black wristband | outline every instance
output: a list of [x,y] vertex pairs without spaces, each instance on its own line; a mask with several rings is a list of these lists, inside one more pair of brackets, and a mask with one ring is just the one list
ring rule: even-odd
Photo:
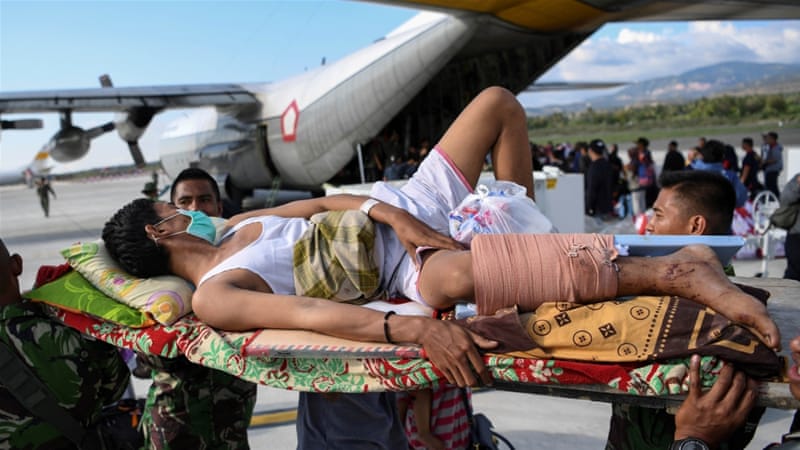
[[390,334],[388,322],[389,317],[396,314],[396,312],[391,310],[384,315],[383,329],[384,333],[384,337],[386,342],[391,344],[395,344],[396,343],[392,341]]

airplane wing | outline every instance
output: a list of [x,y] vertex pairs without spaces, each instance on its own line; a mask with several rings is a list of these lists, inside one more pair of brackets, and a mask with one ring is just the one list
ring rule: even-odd
[[[252,92],[239,84],[218,84],[130,87],[112,87],[109,77],[100,80],[104,87],[84,89],[8,92],[0,93],[0,114],[52,111],[61,113],[61,129],[45,146],[45,152],[57,161],[66,162],[81,158],[88,152],[91,140],[106,132],[116,129],[123,140],[127,143],[132,157],[137,166],[143,166],[145,162],[138,140],[157,112],[172,108],[188,108],[214,106],[222,108],[235,107],[241,112],[247,111],[260,104]],[[73,112],[115,112],[119,112],[117,121],[84,130],[72,125],[71,116]],[[8,121],[12,126],[2,128],[15,128],[20,123],[25,124],[29,121]]]
[[[545,44],[535,50],[537,60],[550,60],[554,53],[564,54],[581,42],[604,23],[614,21],[656,21],[732,19],[785,19],[800,18],[800,4],[793,0],[720,0],[713,2],[698,2],[686,0],[511,0],[478,2],[461,0],[371,0],[373,2],[445,12],[449,14],[482,14],[496,24],[464,46],[459,55],[465,58],[504,49]],[[186,108],[206,106],[257,105],[258,101],[250,91],[238,84],[191,85],[83,89],[0,93],[0,114],[51,111],[95,112],[106,111],[128,111],[132,108],[143,107],[158,110],[169,108]],[[536,77],[553,64],[549,62],[536,71]],[[535,80],[529,73],[527,85],[518,87],[517,92]]]
[[793,19],[800,18],[800,4],[793,0],[719,0],[711,2],[701,2],[690,0],[514,0],[492,1],[440,0],[376,0],[380,3],[439,11],[451,14],[456,10],[485,14],[522,28],[543,32],[568,30],[577,31],[593,28],[602,23],[618,21],[661,21]]
[[133,108],[147,108],[159,110],[170,108],[187,108],[208,106],[255,105],[259,102],[252,93],[242,86],[235,84],[209,84],[148,87],[110,87],[83,89],[11,92],[0,93],[0,114],[52,111],[96,112],[127,111]]

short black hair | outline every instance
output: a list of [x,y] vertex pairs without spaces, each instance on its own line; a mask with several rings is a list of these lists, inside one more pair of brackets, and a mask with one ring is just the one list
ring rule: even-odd
[[170,200],[174,201],[175,192],[178,184],[183,181],[188,180],[205,180],[209,182],[216,196],[216,201],[221,201],[221,195],[217,182],[209,173],[202,169],[191,167],[180,172],[172,184],[170,191]]
[[721,141],[712,139],[707,141],[704,146],[700,150],[704,162],[709,163],[713,163],[722,162],[724,158],[725,150],[725,145]]
[[145,225],[158,223],[161,219],[154,209],[154,202],[148,199],[137,199],[118,210],[105,225],[102,232],[102,238],[109,253],[125,271],[135,276],[144,278],[161,275],[169,274],[168,255],[165,250],[148,237],[145,230]]
[[659,179],[662,189],[672,189],[683,202],[687,215],[701,215],[705,217],[708,225],[708,234],[717,235],[730,235],[733,215],[736,204],[736,194],[731,182],[724,176],[718,172],[702,170],[683,170],[681,171],[669,171],[663,172]]
[[747,144],[751,146],[755,145],[754,144],[753,139],[749,137],[746,137],[742,139],[742,144]]
[[604,155],[607,150],[606,145],[602,139],[593,139],[588,145],[589,150],[599,155]]

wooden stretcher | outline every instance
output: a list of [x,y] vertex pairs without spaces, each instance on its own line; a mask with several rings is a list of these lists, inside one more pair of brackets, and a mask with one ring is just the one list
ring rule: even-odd
[[[225,371],[243,379],[273,387],[292,390],[353,393],[389,390],[411,390],[424,388],[442,382],[441,375],[425,358],[420,347],[351,341],[306,331],[266,330],[237,333],[212,329],[190,315],[168,327],[159,325],[145,329],[133,329],[74,312],[52,308],[53,315],[73,328],[119,347],[171,358],[183,355],[193,362],[211,368]],[[633,403],[644,406],[665,407],[679,404],[685,391],[688,360],[640,364],[617,364],[531,359],[499,354],[485,354],[484,360],[495,380],[494,387],[500,390],[611,402]],[[781,330],[783,342],[783,355],[788,357],[788,343],[798,332],[800,312],[795,303],[800,297],[800,283],[781,279],[735,278],[736,282],[762,288],[771,292],[768,308]],[[787,409],[800,408],[800,403],[792,397],[785,382],[765,382],[759,401],[763,406]],[[704,375],[707,385],[712,383],[720,362],[704,358]],[[680,380],[672,383],[663,383],[664,379]]]

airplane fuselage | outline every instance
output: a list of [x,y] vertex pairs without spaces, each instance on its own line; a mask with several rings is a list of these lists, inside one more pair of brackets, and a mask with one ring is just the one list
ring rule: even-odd
[[163,167],[172,176],[185,167],[196,166],[221,174],[226,174],[237,187],[247,189],[269,186],[275,176],[279,176],[283,185],[294,188],[316,188],[337,174],[355,155],[357,145],[376,135],[441,69],[473,34],[477,24],[452,16],[427,12],[374,44],[337,62],[277,83],[244,86],[259,100],[261,107],[252,112],[207,108],[192,111],[170,124],[162,136],[160,152]]

